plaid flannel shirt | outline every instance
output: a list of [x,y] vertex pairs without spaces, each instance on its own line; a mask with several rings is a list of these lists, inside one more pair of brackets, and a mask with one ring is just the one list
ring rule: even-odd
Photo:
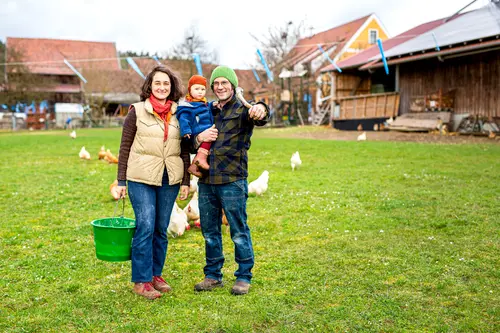
[[213,106],[213,102],[208,105],[212,112],[214,119],[214,123],[219,132],[216,141],[212,142],[208,160],[210,167],[207,175],[199,179],[199,182],[212,185],[229,183],[238,180],[248,178],[248,157],[247,153],[251,144],[250,139],[252,135],[254,126],[264,126],[269,119],[269,111],[266,104],[262,103],[266,108],[267,113],[265,118],[261,120],[254,120],[249,118],[248,108],[246,107],[233,95],[232,99],[222,107],[222,111]]

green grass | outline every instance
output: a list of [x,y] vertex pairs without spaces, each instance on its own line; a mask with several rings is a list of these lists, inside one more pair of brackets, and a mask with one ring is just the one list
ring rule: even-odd
[[[495,144],[477,145],[441,145],[414,143],[323,141],[287,139],[286,133],[311,129],[281,130],[257,130],[249,153],[250,181],[264,170],[270,171],[269,189],[262,197],[249,197],[248,211],[256,258],[252,288],[249,295],[237,298],[229,294],[235,268],[233,247],[228,233],[224,233],[225,273],[226,287],[209,293],[194,294],[193,285],[203,279],[204,245],[200,230],[189,230],[181,238],[171,239],[164,275],[175,291],[153,302],[143,299],[131,293],[130,262],[110,263],[96,259],[90,220],[113,215],[114,203],[107,188],[116,176],[116,166],[96,160],[97,152],[102,144],[117,153],[120,139],[120,129],[79,130],[77,139],[72,141],[64,131],[0,133],[0,332],[384,332],[494,332],[500,330],[499,289],[500,146]],[[304,165],[297,171],[291,172],[289,160],[295,150],[300,152]],[[77,154],[83,144],[92,155],[92,161],[80,161]],[[124,215],[134,217],[128,202]]]

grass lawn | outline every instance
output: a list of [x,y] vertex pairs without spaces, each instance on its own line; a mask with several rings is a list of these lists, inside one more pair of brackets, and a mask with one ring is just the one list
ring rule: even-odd
[[[67,131],[0,133],[0,332],[379,332],[500,332],[499,296],[500,144],[451,145],[398,142],[364,142],[288,139],[284,134],[305,129],[295,128],[284,131],[256,130],[249,155],[250,180],[257,178],[264,169],[270,172],[269,190],[262,196],[248,198],[248,211],[256,258],[251,293],[241,298],[229,295],[235,269],[233,245],[227,232],[224,237],[226,287],[209,293],[194,293],[193,286],[203,278],[204,242],[199,229],[187,231],[181,238],[171,239],[164,274],[174,291],[155,302],[140,298],[131,292],[130,262],[113,263],[96,260],[90,221],[113,214],[114,204],[107,187],[116,177],[116,167],[96,159],[101,144],[118,153],[121,129],[100,129],[78,130],[77,140],[70,139]],[[289,160],[295,150],[300,152],[303,164],[301,169],[292,173]],[[82,161],[77,156],[83,144],[92,155],[92,161]],[[131,205],[127,203],[124,215],[133,217]]]

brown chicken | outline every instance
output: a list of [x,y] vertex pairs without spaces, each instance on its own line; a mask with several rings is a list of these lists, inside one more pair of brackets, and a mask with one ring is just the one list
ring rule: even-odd
[[110,163],[118,164],[118,158],[113,155],[110,151],[109,148],[108,150],[107,148],[105,157],[103,159],[109,162]]
[[104,146],[103,145],[98,153],[98,159],[100,160],[105,158],[106,156],[106,151]]
[[226,233],[229,229],[229,224],[227,218],[223,209],[222,210],[222,224],[226,226]]

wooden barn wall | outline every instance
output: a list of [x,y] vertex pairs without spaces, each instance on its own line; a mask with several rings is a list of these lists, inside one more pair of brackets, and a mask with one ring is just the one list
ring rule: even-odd
[[455,95],[454,112],[458,114],[465,113],[490,117],[500,117],[500,51],[496,50],[479,54],[449,59],[440,62],[437,58],[415,62],[400,64],[400,78],[401,114],[409,112],[410,102],[410,97],[430,94],[441,88],[443,92],[455,89]]

